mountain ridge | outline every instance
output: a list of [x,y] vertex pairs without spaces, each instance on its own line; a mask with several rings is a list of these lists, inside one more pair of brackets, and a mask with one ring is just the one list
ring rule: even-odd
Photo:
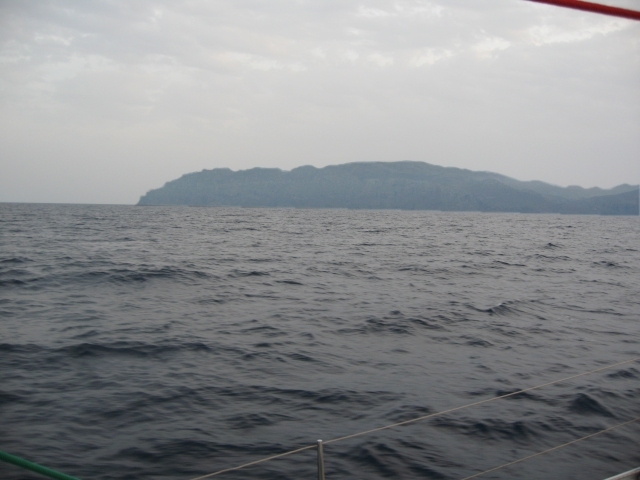
[[539,181],[521,181],[496,173],[439,166],[423,162],[401,161],[397,162],[356,162],[319,168],[308,165],[286,171],[276,168],[257,168],[235,171],[228,168],[220,168],[189,173],[167,183],[162,187],[151,190],[141,197],[138,205],[177,205],[212,206],[390,209],[540,213],[559,213],[625,215],[638,215],[640,209],[638,186],[624,184],[610,189],[557,186]]

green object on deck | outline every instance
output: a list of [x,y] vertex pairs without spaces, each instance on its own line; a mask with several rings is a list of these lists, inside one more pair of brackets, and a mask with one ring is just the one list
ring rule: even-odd
[[48,468],[7,453],[0,450],[0,460],[17,466],[40,474],[57,480],[79,480],[78,478],[67,475]]

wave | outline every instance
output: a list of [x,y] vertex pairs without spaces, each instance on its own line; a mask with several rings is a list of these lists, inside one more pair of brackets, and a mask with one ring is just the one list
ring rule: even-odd
[[595,415],[607,417],[614,417],[613,413],[592,397],[583,393],[579,393],[573,397],[568,408],[571,412],[581,415],[591,416]]
[[506,439],[512,442],[520,444],[529,444],[532,439],[540,436],[540,432],[543,428],[541,422],[529,420],[521,420],[509,421],[497,418],[485,418],[480,420],[465,416],[456,418],[450,417],[438,417],[431,422],[436,428],[448,430],[464,436],[472,437],[476,440],[491,441],[502,440]]
[[70,357],[105,357],[124,356],[147,357],[158,357],[168,354],[173,354],[181,352],[212,352],[212,347],[200,342],[188,342],[176,344],[157,345],[140,342],[111,342],[109,343],[81,343],[57,348],[31,344],[22,345],[5,343],[0,345],[0,352],[16,354],[45,355],[50,359],[55,356]]
[[120,267],[96,270],[94,266],[89,264],[74,266],[77,271],[69,273],[61,273],[57,272],[49,275],[43,275],[24,270],[15,270],[0,272],[3,277],[10,277],[0,279],[0,284],[10,286],[27,286],[35,288],[44,288],[54,286],[59,286],[99,284],[132,285],[155,281],[177,282],[185,284],[194,285],[204,281],[218,280],[219,277],[201,270],[194,270],[171,266],[127,268]]

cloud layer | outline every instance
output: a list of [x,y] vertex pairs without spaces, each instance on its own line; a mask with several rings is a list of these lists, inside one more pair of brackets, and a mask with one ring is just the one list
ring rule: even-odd
[[[437,164],[500,172],[521,179],[540,179],[554,183],[608,186],[640,180],[640,23],[515,0],[383,1],[241,1],[203,2],[4,2],[0,7],[0,201],[37,201],[133,203],[144,192],[186,172],[204,168],[270,166],[287,169],[304,164],[323,165],[355,161],[421,160]],[[633,8],[635,0],[613,2]]]

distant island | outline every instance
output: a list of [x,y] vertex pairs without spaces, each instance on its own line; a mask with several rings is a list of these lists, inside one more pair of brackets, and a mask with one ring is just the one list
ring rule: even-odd
[[245,207],[347,208],[354,209],[386,209],[542,213],[621,215],[639,215],[639,186],[624,184],[611,189],[590,188],[586,189],[578,186],[560,187],[538,181],[519,181],[500,174],[433,165],[423,162],[401,161],[351,163],[320,168],[304,166],[288,171],[272,168],[259,168],[237,171],[221,168],[186,174],[141,197],[138,205],[240,206]]

